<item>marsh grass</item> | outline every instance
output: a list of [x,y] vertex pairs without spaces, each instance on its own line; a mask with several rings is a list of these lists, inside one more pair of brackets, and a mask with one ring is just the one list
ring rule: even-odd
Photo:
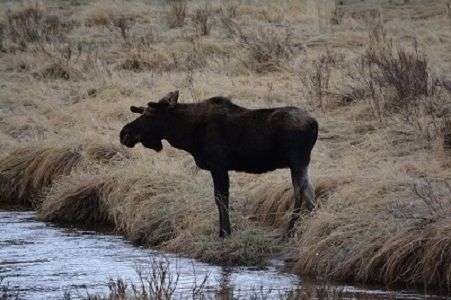
[[[419,49],[418,43],[415,39],[412,47],[408,48],[401,46],[400,42],[388,37],[383,25],[378,25],[369,31],[369,45],[364,54],[358,59],[353,69],[346,74],[351,79],[350,92],[342,97],[354,101],[360,101],[365,98],[369,103],[372,113],[377,120],[382,123],[395,119],[397,123],[402,123],[411,130],[416,131],[422,139],[426,141],[429,146],[434,145],[443,135],[450,116],[448,107],[450,94],[440,84],[439,80],[432,75],[429,61],[423,51]],[[316,73],[327,75],[312,77],[319,83],[328,82],[330,72],[325,71]],[[327,80],[318,80],[326,77]],[[322,86],[317,83],[315,86]]]
[[204,5],[196,9],[192,18],[192,22],[193,22],[195,29],[198,34],[202,36],[206,36],[210,34],[211,29],[213,25],[213,13],[212,8],[208,5],[207,1]]
[[123,52],[124,59],[120,64],[120,68],[136,72],[150,71],[159,72],[166,72],[171,71],[176,69],[177,65],[177,58],[175,52],[155,49],[145,44],[137,42],[138,43],[132,43],[128,49],[129,50]]
[[74,149],[66,147],[60,148],[51,148],[37,149],[29,148],[19,149],[11,153],[1,160],[0,179],[1,202],[7,204],[20,205],[35,204],[38,200],[42,191],[50,186],[54,179],[60,176],[68,175],[72,169],[81,160],[81,154]]
[[249,52],[249,60],[244,62],[249,69],[256,71],[258,73],[270,72],[280,70],[285,67],[288,60],[293,56],[294,50],[291,43],[292,34],[289,28],[282,28],[284,29],[268,26],[260,26],[249,32],[237,31],[239,34],[239,44]]
[[[195,8],[191,2],[176,1],[160,4],[156,2],[100,0],[73,6],[67,1],[57,7],[37,2],[2,7],[3,50],[0,54],[0,203],[5,204],[28,205],[37,209],[42,219],[75,225],[103,223],[134,242],[222,264],[265,264],[274,254],[294,257],[297,273],[350,281],[421,285],[449,289],[451,278],[449,266],[449,214],[439,214],[448,204],[426,204],[445,200],[442,181],[449,182],[450,158],[449,91],[444,78],[450,65],[448,44],[451,39],[444,1],[434,0],[429,6],[416,1],[406,5],[381,4],[376,7],[369,2],[341,5],[339,21],[331,25],[329,12],[319,14],[317,1],[288,2],[262,7],[243,2],[211,3],[212,13],[207,19],[219,19],[222,23],[201,38],[190,25]],[[180,89],[183,102],[191,102],[217,95],[230,96],[235,102],[252,108],[287,105],[301,106],[317,117],[320,124],[319,139],[314,151],[310,170],[319,205],[313,214],[303,214],[294,238],[286,242],[280,240],[291,208],[291,184],[286,169],[258,176],[231,173],[231,215],[235,235],[224,241],[217,238],[217,216],[209,174],[197,169],[189,156],[166,145],[163,152],[156,154],[139,146],[130,151],[119,146],[118,133],[122,126],[133,118],[128,109],[130,105],[143,105],[174,89]],[[431,186],[414,192],[412,182],[431,182]],[[52,15],[56,25],[55,30],[47,27],[46,19]],[[201,33],[205,19],[199,21]],[[411,216],[427,219],[421,222]]]
[[[323,276],[330,276],[344,280],[362,281],[366,282],[375,281],[391,285],[403,282],[409,283],[422,282],[426,287],[435,285],[446,289],[449,272],[449,265],[440,262],[450,260],[448,248],[451,242],[448,234],[450,222],[449,215],[451,204],[449,200],[449,185],[445,183],[437,183],[433,185],[425,182],[420,185],[414,185],[411,192],[405,200],[397,199],[393,201],[383,198],[366,207],[366,214],[362,213],[359,207],[363,202],[352,204],[345,209],[341,210],[337,202],[331,201],[307,224],[302,229],[303,235],[299,242],[300,258],[297,266],[307,273],[314,274],[319,273]],[[327,250],[330,246],[336,248]],[[437,255],[442,257],[437,261]],[[316,237],[315,241],[310,239]]]
[[19,5],[7,11],[6,16],[9,35],[12,41],[23,48],[27,47],[28,43],[47,41],[51,39],[62,38],[64,34],[63,25],[58,16],[49,14],[46,5],[41,2],[35,1],[30,1],[30,3]]
[[187,13],[187,2],[184,0],[169,0],[168,2],[168,6],[167,17],[166,15],[168,25],[170,28],[174,28],[181,27],[185,25],[185,20]]

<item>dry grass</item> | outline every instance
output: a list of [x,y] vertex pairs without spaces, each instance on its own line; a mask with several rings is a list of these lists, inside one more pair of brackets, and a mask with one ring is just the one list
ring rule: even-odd
[[154,49],[144,44],[134,44],[130,46],[128,51],[124,53],[124,58],[120,65],[121,69],[137,72],[147,71],[164,72],[170,71],[175,69],[177,65],[177,59],[174,54],[171,50],[167,51],[163,51],[158,49]]
[[142,8],[142,5],[128,5],[127,2],[119,0],[115,1],[106,1],[96,1],[92,3],[92,5],[88,6],[84,13],[84,18],[86,25],[91,26],[105,26],[107,27],[116,26],[120,28],[125,23],[131,24],[145,12]]
[[[351,281],[416,284],[450,289],[450,220],[448,216],[449,205],[442,191],[450,179],[450,92],[447,84],[451,63],[449,17],[445,0],[434,0],[426,5],[420,1],[397,5],[368,0],[336,6],[332,1],[287,1],[260,7],[240,2],[210,1],[208,11],[195,11],[194,3],[182,1],[161,2],[98,0],[72,7],[69,1],[55,6],[50,2],[32,2],[21,4],[1,4],[0,29],[0,203],[34,205],[42,218],[62,223],[106,225],[135,242],[223,264],[262,264],[275,254],[285,254],[297,260],[295,272]],[[128,111],[130,105],[144,104],[173,89],[180,89],[183,102],[197,101],[215,95],[231,96],[237,103],[250,107],[297,105],[311,111],[320,121],[320,134],[311,165],[311,176],[320,204],[313,214],[304,215],[298,225],[296,237],[285,244],[279,240],[291,208],[291,189],[288,171],[284,170],[256,177],[232,173],[231,216],[235,234],[224,242],[217,238],[217,217],[209,175],[196,169],[187,155],[168,146],[159,154],[138,147],[129,152],[119,145],[118,132],[132,117]],[[412,190],[412,181],[432,183],[427,192]],[[220,19],[223,26],[208,27],[214,19]]]
[[60,148],[49,148],[39,149],[31,148],[19,149],[14,151],[0,161],[0,179],[1,203],[16,205],[31,204],[36,204],[43,189],[49,187],[53,180],[60,176],[68,175],[73,167],[80,161],[81,155],[74,149],[66,147]]
[[63,178],[64,182],[55,185],[55,189],[52,189],[39,208],[40,216],[43,220],[64,224],[83,224],[83,226],[103,226],[111,224],[105,207],[101,200],[102,192],[108,186],[108,182],[87,176],[76,179],[75,186],[72,178]]
[[86,161],[111,162],[128,157],[130,156],[125,150],[114,145],[100,144],[88,144],[83,151],[82,146],[46,147],[34,147],[20,148],[10,153],[0,160],[0,179],[1,203],[17,206],[23,205],[27,206],[40,207],[42,199],[42,193],[46,191],[55,181],[61,177],[66,178],[76,166],[77,167],[82,161],[84,157]]
[[169,8],[167,12],[167,21],[168,25],[170,28],[174,28],[181,27],[185,25],[185,20],[187,12],[187,2],[184,0],[172,0],[168,1]]
[[258,26],[257,29],[253,28],[247,32],[243,31],[239,27],[235,27],[233,32],[237,36],[240,46],[247,50],[248,54],[248,58],[243,63],[250,69],[258,73],[277,71],[287,67],[287,62],[293,55],[295,50],[293,47],[291,39],[292,36],[289,28],[282,28],[271,26]]
[[196,31],[199,35],[205,36],[210,34],[211,29],[213,25],[212,14],[213,13],[211,7],[207,4],[209,3],[205,3],[205,5],[200,7],[196,9],[192,18],[192,21],[195,27]]
[[[449,92],[442,87],[438,78],[434,78],[428,58],[419,47],[415,39],[413,49],[408,50],[392,39],[388,38],[383,25],[378,25],[369,32],[369,45],[365,52],[347,75],[351,80],[350,92],[342,96],[350,101],[361,101],[362,98],[369,102],[370,108],[375,118],[384,123],[394,118],[396,123],[401,123],[415,131],[431,145],[442,137],[447,123],[450,117],[449,110]],[[321,95],[320,87],[322,82],[326,82],[326,89],[330,78],[330,70],[327,66],[317,70],[316,80],[317,94]]]
[[7,17],[9,34],[13,42],[15,42],[24,46],[29,42],[34,42],[50,38],[51,33],[47,31],[45,21],[47,13],[47,9],[45,5],[39,2],[35,2],[7,11]]
[[[349,203],[345,208],[335,199],[330,199],[310,222],[301,227],[302,236],[299,241],[300,253],[297,268],[307,274],[330,277],[345,281],[380,282],[390,285],[402,283],[422,283],[426,286],[434,286],[445,289],[449,288],[448,284],[450,272],[449,266],[451,241],[450,237],[451,223],[449,218],[451,206],[449,198],[449,185],[438,183],[421,187],[421,193],[416,187],[414,192],[404,195],[396,187],[392,187],[398,194],[394,200],[387,195],[378,194],[379,200],[374,199],[370,205],[365,200],[358,203]],[[371,192],[380,192],[373,187],[364,197],[372,197]],[[362,196],[362,191],[353,190]]]

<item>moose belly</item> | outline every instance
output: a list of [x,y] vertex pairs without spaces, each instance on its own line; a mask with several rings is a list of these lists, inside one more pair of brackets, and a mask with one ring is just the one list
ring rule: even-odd
[[288,167],[288,162],[284,159],[275,155],[271,155],[263,153],[258,154],[242,156],[244,155],[234,155],[230,160],[229,169],[235,171],[250,173],[258,174],[267,172],[272,171],[276,169]]

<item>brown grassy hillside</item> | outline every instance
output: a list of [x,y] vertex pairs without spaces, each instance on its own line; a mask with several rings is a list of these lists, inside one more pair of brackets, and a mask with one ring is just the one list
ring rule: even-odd
[[[33,205],[43,220],[76,225],[106,225],[135,242],[221,264],[265,264],[268,258],[278,255],[294,260],[294,272],[347,281],[426,285],[450,290],[451,281],[451,10],[449,1],[327,1],[300,0],[270,1],[149,1],[77,0],[73,1],[2,1],[0,7],[0,203],[4,205]],[[231,218],[234,234],[225,241],[217,239],[217,215],[209,174],[197,169],[191,157],[168,146],[159,154],[140,147],[128,151],[119,144],[118,132],[133,117],[127,108],[154,100],[175,89],[180,90],[182,102],[193,102],[217,95],[229,96],[238,104],[253,108],[297,105],[311,112],[320,122],[320,138],[314,150],[311,174],[319,205],[315,211],[301,217],[295,237],[288,241],[279,239],[286,226],[291,204],[291,188],[288,170],[282,170],[258,176],[231,173]]]

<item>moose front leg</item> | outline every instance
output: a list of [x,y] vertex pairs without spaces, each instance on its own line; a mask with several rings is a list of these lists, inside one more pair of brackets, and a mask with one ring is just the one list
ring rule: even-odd
[[211,171],[214,186],[214,190],[215,202],[218,208],[219,214],[219,221],[220,225],[219,232],[219,236],[222,238],[229,236],[231,232],[228,209],[229,197],[229,179],[228,172],[224,170],[219,171]]

